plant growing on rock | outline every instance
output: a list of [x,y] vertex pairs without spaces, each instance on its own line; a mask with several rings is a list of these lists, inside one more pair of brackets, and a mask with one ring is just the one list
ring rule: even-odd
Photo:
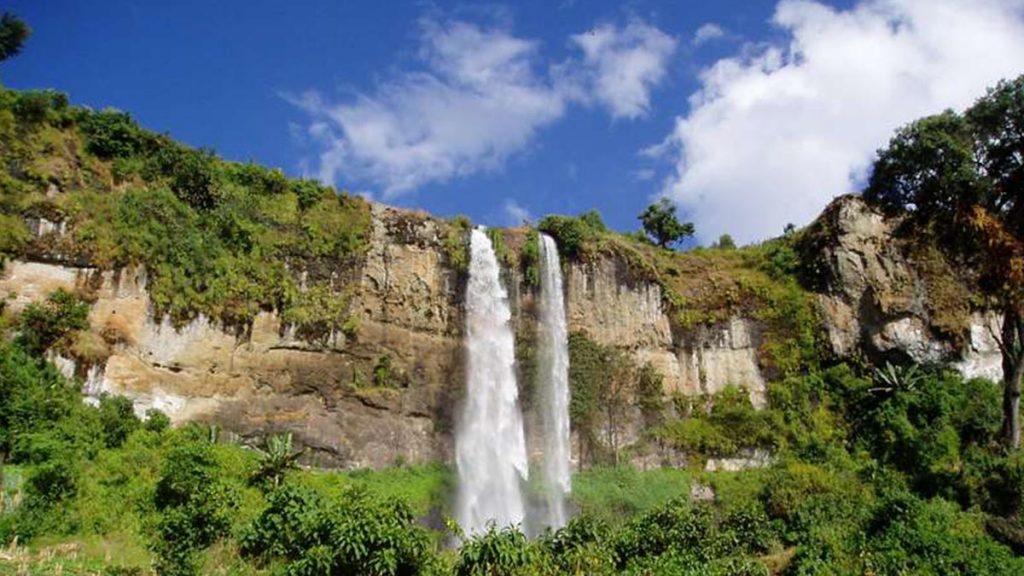
[[1020,405],[1021,382],[1024,377],[1024,203],[1020,192],[1024,189],[1024,130],[1024,75],[1013,80],[1000,82],[962,115],[950,111],[918,120],[900,129],[885,148],[879,152],[865,197],[890,213],[903,215],[918,227],[931,233],[950,252],[981,273],[983,287],[1002,310],[1003,324],[998,341],[1003,357],[1004,381],[1004,442],[1015,450],[1021,443]]

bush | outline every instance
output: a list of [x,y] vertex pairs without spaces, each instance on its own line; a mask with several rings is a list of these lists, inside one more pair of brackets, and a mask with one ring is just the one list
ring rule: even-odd
[[142,131],[135,122],[128,114],[112,109],[108,109],[98,112],[84,114],[78,124],[86,136],[86,149],[91,153],[101,158],[107,159],[132,157],[143,152],[145,148],[146,138]]
[[149,431],[156,433],[161,433],[170,428],[171,422],[169,417],[163,412],[154,408],[146,410],[146,419],[144,423],[144,428]]
[[28,500],[27,507],[45,507],[57,504],[71,498],[76,494],[78,483],[78,472],[74,459],[65,457],[51,460],[38,467],[28,476],[26,495]]
[[43,304],[32,303],[26,306],[19,319],[19,342],[29,353],[39,355],[57,344],[70,344],[65,340],[73,331],[88,329],[88,305],[73,294],[61,288],[51,293]]
[[313,492],[286,482],[269,496],[268,506],[246,530],[242,538],[242,554],[265,561],[284,560],[287,574],[302,575],[329,574],[361,574],[385,576],[424,573],[434,562],[429,537],[424,529],[415,525],[412,513],[404,501],[382,501],[356,488],[347,490],[338,501],[326,501]]
[[444,247],[448,260],[448,265],[457,272],[464,273],[468,272],[470,261],[470,250],[469,233],[472,227],[470,220],[465,216],[460,215],[452,219],[449,224],[444,240]]
[[527,235],[526,240],[521,251],[519,260],[520,268],[520,272],[526,285],[536,288],[540,286],[541,282],[540,242],[539,233],[535,230],[530,230]]
[[592,218],[585,219],[575,217],[556,215],[549,215],[541,219],[538,225],[538,230],[554,238],[561,254],[571,258],[579,258],[585,254],[587,242],[593,241],[602,230],[594,227],[598,223]]
[[131,434],[141,426],[141,422],[135,415],[132,401],[124,396],[113,396],[105,395],[100,399],[99,408],[99,416],[103,431],[105,445],[109,448],[119,448]]
[[237,504],[237,497],[220,478],[221,472],[213,454],[211,444],[198,440],[191,440],[177,446],[169,453],[156,486],[153,503],[160,514],[156,528],[157,536],[152,546],[157,557],[156,568],[160,575],[190,575],[198,572],[197,553],[228,533],[231,523],[231,511]]
[[205,149],[196,150],[177,145],[169,145],[161,149],[154,159],[162,175],[168,176],[171,189],[177,197],[196,210],[200,211],[213,209],[219,201],[221,193],[217,179],[215,162],[216,158],[212,151]]
[[520,530],[516,528],[497,529],[493,524],[482,534],[475,535],[462,543],[454,571],[457,576],[488,576],[498,574],[510,576],[526,576],[542,572],[541,566],[542,558]]

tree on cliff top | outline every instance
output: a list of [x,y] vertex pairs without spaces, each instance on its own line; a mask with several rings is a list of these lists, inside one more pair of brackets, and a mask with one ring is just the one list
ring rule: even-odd
[[1004,317],[999,342],[1003,358],[1004,382],[1004,435],[1007,445],[1015,449],[1021,445],[1021,431],[1019,409],[1022,378],[1024,374],[1024,75],[1014,80],[1000,82],[961,116],[951,111],[918,120],[899,130],[886,148],[880,151],[864,197],[892,214],[903,214],[920,230],[930,233],[954,255],[979,272],[987,295],[997,301]]
[[13,14],[5,11],[0,18],[0,62],[18,54],[32,31],[23,21]]
[[638,218],[642,223],[644,231],[661,247],[666,248],[675,243],[680,242],[693,235],[695,231],[693,224],[689,222],[681,223],[676,216],[676,207],[668,198],[661,198],[658,202],[649,206]]

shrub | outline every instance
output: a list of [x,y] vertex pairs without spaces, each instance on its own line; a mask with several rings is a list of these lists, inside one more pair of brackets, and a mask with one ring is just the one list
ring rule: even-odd
[[99,417],[102,425],[105,445],[109,448],[119,448],[131,434],[141,426],[141,422],[135,415],[132,401],[124,396],[113,396],[105,395],[100,399],[99,408]]
[[514,527],[499,529],[492,524],[484,533],[473,536],[461,544],[454,572],[458,576],[488,576],[496,574],[511,576],[526,576],[542,572],[539,565],[542,560],[538,552],[519,529]]
[[595,230],[587,221],[569,216],[549,215],[541,219],[538,225],[538,230],[547,234],[554,238],[559,248],[560,253],[572,258],[579,258],[584,252],[585,244],[595,237]]
[[586,515],[573,518],[563,527],[553,533],[545,534],[539,542],[551,560],[552,566],[556,574],[609,574],[614,572],[615,564],[614,550],[609,546],[611,531],[607,525]]
[[470,220],[466,217],[461,215],[451,219],[444,240],[444,248],[448,259],[448,263],[451,268],[460,273],[468,272],[470,261],[470,248],[468,235],[472,226]]
[[109,159],[116,158],[127,158],[141,153],[145,148],[145,137],[142,131],[135,122],[128,114],[112,109],[107,109],[102,111],[83,115],[79,122],[80,127],[86,136],[86,149],[91,153],[101,158]]
[[520,272],[527,286],[535,287],[539,287],[541,283],[540,241],[539,234],[536,230],[531,229],[528,233],[519,257]]
[[154,408],[150,408],[145,412],[146,419],[144,423],[144,428],[149,431],[156,433],[161,433],[170,428],[171,422],[169,417],[163,412]]
[[157,557],[156,568],[160,575],[191,575],[198,571],[196,553],[212,544],[217,539],[226,535],[231,525],[231,512],[237,502],[237,497],[220,478],[220,470],[213,454],[211,445],[203,441],[191,440],[178,445],[169,453],[156,486],[153,503],[160,514],[156,528],[157,536],[152,546]]
[[89,306],[73,294],[61,288],[51,293],[43,304],[32,303],[26,306],[19,319],[19,343],[32,354],[41,354],[56,344],[65,343],[65,339],[74,331],[87,329]]
[[326,501],[313,492],[286,482],[269,496],[268,506],[246,530],[242,538],[242,554],[265,561],[280,560],[286,563],[286,573],[297,575],[332,574],[364,574],[374,576],[417,574],[427,571],[434,561],[429,537],[424,529],[415,525],[412,513],[404,501],[382,501],[356,488],[348,489],[338,501]]
[[221,193],[215,172],[215,156],[212,151],[205,149],[196,150],[179,145],[169,145],[161,149],[154,159],[162,175],[168,177],[171,189],[177,197],[196,210],[209,210],[217,206]]
[[47,507],[64,501],[73,497],[76,493],[78,485],[78,471],[73,458],[57,458],[40,465],[28,476],[26,495],[28,502],[25,507]]

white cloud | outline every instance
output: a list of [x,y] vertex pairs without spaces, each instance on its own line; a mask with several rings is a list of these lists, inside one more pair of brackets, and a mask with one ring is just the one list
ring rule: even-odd
[[508,198],[504,200],[503,208],[505,215],[505,224],[513,227],[520,226],[525,222],[529,222],[533,221],[533,217],[529,211],[520,205],[514,199]]
[[636,118],[646,115],[649,110],[651,90],[662,82],[670,58],[677,48],[677,40],[643,21],[635,20],[621,28],[605,23],[585,33],[572,36],[571,41],[582,50],[587,85],[598,102],[607,108],[614,118]]
[[565,101],[559,92],[532,70],[537,44],[515,37],[503,29],[485,29],[462,21],[445,24],[425,22],[419,54],[426,70],[400,73],[381,84],[373,94],[360,94],[351,102],[331,103],[313,91],[291,100],[313,116],[307,133],[323,147],[319,159],[319,178],[332,183],[341,175],[378,184],[386,199],[428,183],[499,167],[509,155],[525,148],[540,128],[564,115]]
[[591,93],[617,117],[634,118],[647,113],[651,89],[662,81],[667,60],[675,48],[675,41],[654,27],[636,20],[622,28],[606,25],[574,38],[572,45],[584,53],[553,66],[542,63],[537,42],[514,36],[505,26],[484,27],[468,22],[423,20],[417,58],[420,70],[396,72],[369,92],[335,102],[314,91],[286,98],[311,116],[304,135],[320,152],[313,165],[317,176],[327,183],[342,178],[376,186],[385,200],[433,182],[441,182],[483,171],[500,169],[508,157],[529,147],[540,130],[563,117],[569,105],[592,101]]
[[950,108],[963,109],[1001,78],[1015,76],[1024,71],[1024,18],[1021,0],[863,0],[844,12],[807,0],[782,0],[777,6],[773,21],[788,37],[783,43],[742,49],[739,56],[719,61],[701,73],[702,88],[690,97],[690,113],[679,118],[665,143],[647,150],[650,155],[672,153],[677,167],[664,189],[696,221],[700,237],[713,238],[728,231],[742,243],[777,235],[787,222],[807,224],[833,196],[856,190],[870,168],[876,149],[884,145],[897,127],[916,118]]
[[722,27],[715,23],[705,23],[697,29],[691,41],[693,45],[698,46],[714,40],[719,39],[725,36],[725,32]]

